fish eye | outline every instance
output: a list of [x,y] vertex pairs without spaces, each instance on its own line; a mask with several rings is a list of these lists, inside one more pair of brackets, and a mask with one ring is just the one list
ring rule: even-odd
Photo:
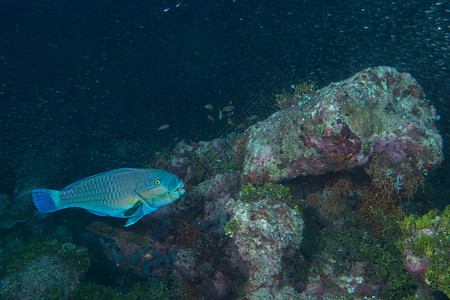
[[155,180],[155,184],[157,185],[160,185],[161,183],[161,181],[159,180]]

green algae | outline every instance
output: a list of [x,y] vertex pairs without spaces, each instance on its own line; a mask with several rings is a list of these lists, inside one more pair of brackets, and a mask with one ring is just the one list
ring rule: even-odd
[[323,137],[327,137],[324,129],[324,125],[322,124],[318,124],[317,127],[317,132],[318,136]]
[[449,272],[450,268],[450,258],[448,252],[450,248],[450,235],[447,231],[441,235],[438,247],[439,250],[435,251],[430,257],[430,261],[428,267],[428,269],[425,275],[425,281],[432,287],[437,290],[441,291],[450,297],[450,276]]
[[[449,220],[443,220],[440,216],[441,213],[437,210],[432,210],[428,212],[428,213],[421,217],[411,215],[404,218],[404,220],[400,221],[399,224],[402,230],[407,234],[411,234],[413,231],[435,227],[437,225],[442,223],[444,225],[448,228],[449,224]],[[450,206],[448,206],[444,211],[443,217],[447,218],[450,211]]]
[[242,193],[242,201],[246,203],[252,203],[259,200],[264,199],[270,199],[283,202],[289,205],[292,205],[293,198],[289,188],[281,184],[266,183],[261,186],[254,185],[250,183],[243,185],[241,189]]
[[429,259],[428,268],[425,274],[425,280],[433,289],[441,291],[450,297],[450,275],[448,271],[450,268],[450,257],[449,253],[450,245],[450,204],[443,211],[433,210],[421,217],[415,216],[408,216],[398,224],[405,235],[406,239],[403,246],[412,250],[415,255],[421,257]]
[[240,223],[235,218],[231,218],[226,224],[225,229],[225,234],[232,237],[235,233],[236,232],[240,229]]

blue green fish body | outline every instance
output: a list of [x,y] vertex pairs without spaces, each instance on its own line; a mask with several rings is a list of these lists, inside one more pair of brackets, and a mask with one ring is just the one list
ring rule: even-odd
[[25,192],[20,197],[28,194],[32,195],[34,203],[39,213],[48,213],[67,208],[75,207],[82,208],[94,214],[102,216],[109,216],[121,218],[129,218],[125,226],[132,225],[144,216],[156,210],[177,200],[180,196],[184,194],[183,183],[177,176],[166,171],[155,169],[143,169],[123,168],[106,172],[83,179],[76,182],[59,191],[47,189],[37,189]]

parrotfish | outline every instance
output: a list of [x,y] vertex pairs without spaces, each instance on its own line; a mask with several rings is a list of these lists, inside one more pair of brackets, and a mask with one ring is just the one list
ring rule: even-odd
[[129,219],[124,226],[129,226],[135,223],[144,216],[179,199],[184,193],[184,183],[175,175],[163,170],[149,169],[121,168],[91,176],[76,182],[59,191],[48,189],[36,189],[24,192],[19,197],[31,194],[34,203],[39,213],[43,214],[74,207],[82,208],[94,214],[102,216],[109,216]]

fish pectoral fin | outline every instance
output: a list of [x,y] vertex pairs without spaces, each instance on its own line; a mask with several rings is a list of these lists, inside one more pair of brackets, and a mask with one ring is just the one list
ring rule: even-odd
[[138,201],[130,208],[124,211],[124,217],[129,217],[135,214],[139,209],[140,208],[142,208],[143,203],[140,201]]
[[135,216],[137,217],[133,217],[129,218],[125,225],[125,227],[127,227],[131,225],[132,225],[138,221],[143,217],[141,216]]
[[139,199],[146,204],[146,205],[150,207],[152,206],[152,202],[148,200],[144,197],[138,192],[135,192]]

